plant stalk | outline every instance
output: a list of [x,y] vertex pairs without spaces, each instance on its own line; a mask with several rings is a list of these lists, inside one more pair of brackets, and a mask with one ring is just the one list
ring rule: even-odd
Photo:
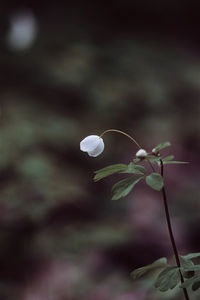
[[101,138],[105,133],[110,132],[116,132],[121,134],[127,137],[133,141],[138,147],[139,148],[141,149],[141,146],[139,144],[133,137],[126,133],[120,130],[114,129],[108,129],[104,131],[100,136]]
[[[179,256],[176,244],[173,233],[170,216],[168,206],[166,193],[164,185],[161,191],[163,197],[165,212],[166,218],[169,234],[173,250],[174,253],[177,266],[180,268],[181,266],[179,258]],[[186,288],[183,288],[183,292],[186,300],[190,300],[188,295],[187,290]],[[161,167],[161,175],[163,178],[164,174],[164,168],[162,159],[160,159]],[[184,279],[182,274],[180,270],[181,269],[179,269],[181,282],[184,283]]]

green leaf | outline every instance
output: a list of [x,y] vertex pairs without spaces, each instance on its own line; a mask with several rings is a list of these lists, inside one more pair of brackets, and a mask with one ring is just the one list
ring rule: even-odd
[[[182,288],[186,288],[190,286],[192,286],[192,290],[195,291],[200,288],[200,275],[199,273],[200,269],[200,265],[194,265],[194,264],[190,259],[196,258],[200,256],[200,253],[192,253],[184,256],[180,256],[180,258],[184,260],[184,263],[182,264],[181,271],[185,279],[186,277],[187,279],[181,286]],[[195,272],[198,272],[196,275]]]
[[169,156],[168,156],[162,159],[163,163],[167,161],[169,161],[175,158],[173,157],[175,156],[171,155]]
[[188,254],[180,257],[186,260],[193,259],[199,257],[200,257],[200,253],[192,253]]
[[200,281],[200,274],[197,274],[192,277],[184,281],[186,282],[182,283],[180,287],[182,288],[186,288],[190,287],[190,286],[195,284],[196,283]]
[[154,148],[152,151],[155,153],[157,153],[161,150],[172,145],[171,144],[170,142],[164,142],[159,144],[155,147]]
[[142,160],[140,158],[137,158],[133,159],[134,163],[140,162]]
[[159,155],[159,157],[152,155],[148,155],[146,158],[146,160],[150,161],[152,163],[157,163],[159,165],[161,157]]
[[112,200],[117,200],[127,195],[133,188],[143,177],[131,177],[124,179],[116,183],[112,188],[112,192],[113,196],[112,195]]
[[190,271],[200,271],[200,265],[195,265],[191,266],[185,266],[184,265],[183,270],[187,272]]
[[177,161],[173,161],[171,160],[175,158],[173,157],[175,156],[172,155],[168,156],[162,159],[164,165],[165,164],[185,164],[189,162]]
[[163,161],[163,164],[186,164],[189,162],[177,161]]
[[181,266],[185,267],[185,268],[194,266],[194,263],[189,259],[185,259],[183,256],[179,255],[180,263],[181,261]]
[[131,173],[140,175],[144,175],[146,172],[146,171],[145,167],[144,167],[140,165],[135,165],[132,161],[128,166],[126,170],[121,173]]
[[181,266],[181,271],[184,278],[192,278],[190,277],[194,276],[194,272],[193,268],[191,271],[190,268],[191,268],[195,265],[194,264],[191,260],[187,260],[185,259],[181,256],[179,256],[181,261],[183,260],[183,263],[181,263],[182,267]]
[[153,189],[157,191],[160,191],[163,187],[164,185],[162,176],[158,173],[151,173],[150,175],[146,176],[146,181],[147,185],[151,187]]
[[145,273],[154,269],[159,268],[165,267],[167,263],[167,259],[164,257],[162,258],[161,258],[153,262],[153,263],[143,267],[138,268],[131,272],[131,277],[134,279],[136,279],[140,277],[145,274]]
[[115,165],[111,165],[101,169],[97,171],[95,171],[94,181],[98,181],[101,180],[101,179],[111,175],[115,173],[118,173],[123,171],[127,169],[129,167],[125,164],[113,164]]
[[178,267],[167,267],[159,274],[156,281],[155,286],[157,288],[161,291],[164,292],[170,289],[172,289],[178,284],[180,280],[180,276],[179,269]]

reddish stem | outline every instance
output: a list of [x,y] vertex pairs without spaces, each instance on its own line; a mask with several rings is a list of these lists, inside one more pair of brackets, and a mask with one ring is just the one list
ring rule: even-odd
[[[161,191],[163,197],[165,212],[166,218],[169,234],[172,246],[176,261],[177,266],[180,268],[181,266],[179,258],[179,256],[177,248],[174,237],[173,233],[172,228],[169,211],[168,206],[166,193],[164,185]],[[186,300],[190,300],[188,295],[187,290],[186,288],[183,288],[183,292]],[[163,178],[164,174],[164,168],[162,159],[160,159],[161,167],[161,175]],[[182,274],[179,268],[181,282],[184,283],[184,279]]]

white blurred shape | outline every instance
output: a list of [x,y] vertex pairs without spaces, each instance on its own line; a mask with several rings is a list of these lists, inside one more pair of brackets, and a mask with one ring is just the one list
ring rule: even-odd
[[83,139],[80,143],[80,150],[84,152],[87,152],[89,156],[96,157],[100,155],[103,152],[104,148],[104,143],[102,138],[96,135],[90,135]]
[[36,19],[32,12],[28,10],[24,10],[10,16],[10,26],[9,30],[7,34],[7,43],[10,48],[14,50],[18,50],[18,51],[27,49],[32,46],[37,36],[38,30],[38,24]]

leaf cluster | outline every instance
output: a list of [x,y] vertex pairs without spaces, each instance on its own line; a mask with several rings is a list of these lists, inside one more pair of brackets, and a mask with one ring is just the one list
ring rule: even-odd
[[164,185],[163,178],[160,173],[155,171],[148,174],[147,169],[142,165],[139,164],[142,162],[148,162],[151,166],[154,171],[153,165],[157,167],[161,165],[161,160],[163,164],[181,164],[186,162],[174,161],[174,156],[172,155],[165,157],[160,156],[160,151],[170,146],[170,142],[165,142],[156,146],[152,151],[152,153],[148,154],[146,158],[137,158],[128,164],[114,164],[101,169],[95,172],[94,181],[98,181],[104,178],[117,173],[129,174],[130,176],[115,183],[112,189],[112,200],[117,200],[129,194],[136,185],[138,183],[143,179],[144,179],[147,185],[154,190],[159,191],[163,188]]
[[[129,194],[136,185],[138,183],[142,180],[151,188],[156,191],[161,191],[164,187],[163,177],[161,172],[163,165],[170,164],[184,164],[185,162],[173,160],[175,156],[171,155],[165,157],[161,156],[160,151],[170,146],[170,142],[165,142],[158,145],[144,158],[136,158],[128,164],[116,164],[108,166],[95,172],[94,181],[98,181],[104,178],[117,173],[130,174],[127,178],[121,180],[113,185],[112,190],[112,200],[117,200]],[[167,259],[163,257],[146,266],[138,268],[131,273],[132,278],[135,279],[139,278],[149,272],[157,270],[161,270],[160,271],[155,280],[155,287],[162,292],[165,292],[178,286],[181,288],[186,288],[191,287],[194,291],[200,288],[200,265],[194,264],[192,260],[200,255],[200,253],[194,253],[183,256],[180,255],[181,267],[168,264]],[[139,164],[147,161],[153,171],[148,172],[145,166]],[[160,166],[161,170],[156,171]],[[184,278],[184,283],[182,279],[182,278]]]
[[131,176],[121,180],[112,186],[112,200],[117,200],[128,195],[137,183],[141,180],[145,178],[146,180],[147,185],[154,189],[155,190],[161,190],[163,186],[163,181],[162,176],[158,173],[154,172],[148,175],[145,167],[140,165],[135,164],[132,162],[127,165],[125,164],[116,164],[108,166],[95,172],[94,181],[98,181],[113,174],[118,173],[131,174],[129,175]]
[[190,288],[194,291],[198,290],[200,287],[200,264],[193,264],[195,263],[191,260],[199,257],[200,257],[200,253],[193,253],[183,256],[181,256],[182,261],[183,259],[183,264],[181,270],[185,279],[186,279],[184,283],[181,284],[181,287],[184,288]]
[[[131,277],[135,280],[148,273],[149,272],[156,271],[160,270],[155,280],[155,286],[160,292],[165,292],[178,286],[180,288],[192,288],[193,291],[200,289],[200,264],[194,264],[193,259],[199,257],[200,257],[200,253],[193,253],[183,256],[179,256],[181,263],[181,267],[176,266],[168,264],[166,257],[161,258],[146,266],[138,268],[131,272]],[[184,282],[181,281],[181,275],[183,276]]]

